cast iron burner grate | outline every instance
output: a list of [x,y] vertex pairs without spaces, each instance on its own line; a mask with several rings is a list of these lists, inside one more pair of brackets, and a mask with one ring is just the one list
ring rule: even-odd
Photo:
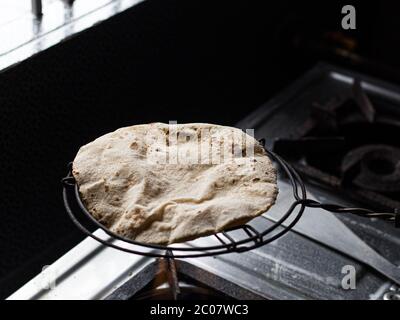
[[400,208],[400,140],[400,117],[390,109],[386,102],[377,100],[373,103],[361,87],[360,81],[355,80],[350,93],[333,95],[327,102],[321,103],[314,102],[311,108],[310,116],[300,125],[293,138],[279,139],[275,141],[273,150],[281,155],[292,164],[294,168],[313,182],[327,186],[356,200],[378,210],[392,210]]
[[[168,246],[137,242],[112,232],[96,220],[92,216],[85,208],[80,198],[78,187],[72,173],[72,164],[70,164],[67,176],[62,179],[64,205],[69,216],[75,225],[88,236],[105,245],[126,252],[150,257],[183,258],[212,256],[234,252],[245,252],[267,244],[279,238],[291,230],[301,217],[306,207],[318,208],[337,213],[350,213],[367,217],[376,217],[395,222],[398,227],[400,216],[395,213],[379,213],[363,208],[349,208],[331,204],[324,204],[308,198],[305,186],[300,176],[295,169],[275,153],[265,149],[267,154],[278,164],[280,171],[286,175],[292,186],[293,194],[293,202],[280,219],[263,230],[259,230],[248,224],[232,228],[208,237],[217,243],[209,246],[196,246],[195,241],[187,242],[185,246],[178,245]],[[78,212],[95,226],[102,229],[112,240],[105,240],[95,235],[86,228],[77,217]],[[236,240],[232,233],[239,231],[246,236]],[[265,140],[260,141],[265,147]],[[123,243],[114,243],[119,240]],[[290,223],[284,225],[285,221]],[[257,217],[253,221],[261,218]]]

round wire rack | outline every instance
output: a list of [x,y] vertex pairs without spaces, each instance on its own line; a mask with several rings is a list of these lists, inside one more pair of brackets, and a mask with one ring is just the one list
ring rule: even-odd
[[[126,252],[151,257],[169,257],[182,258],[211,256],[236,252],[245,252],[267,244],[281,237],[292,229],[302,216],[306,207],[318,208],[337,213],[350,213],[367,217],[377,217],[398,223],[399,217],[396,213],[379,213],[363,208],[349,208],[331,204],[323,204],[308,198],[305,185],[299,174],[284,160],[275,153],[265,149],[267,154],[278,166],[281,172],[286,176],[292,187],[293,195],[293,202],[276,222],[272,222],[266,226],[265,223],[257,224],[256,219],[265,219],[260,216],[252,219],[253,225],[263,225],[263,229],[247,224],[228,229],[206,237],[210,245],[199,244],[197,240],[171,245],[162,245],[138,242],[119,235],[111,231],[94,218],[85,207],[80,197],[78,186],[72,173],[72,163],[70,164],[67,176],[62,179],[64,206],[72,222],[85,234],[106,246]],[[109,237],[104,238],[91,232],[81,223],[81,219],[84,219],[105,232]],[[259,141],[265,146],[265,140]]]

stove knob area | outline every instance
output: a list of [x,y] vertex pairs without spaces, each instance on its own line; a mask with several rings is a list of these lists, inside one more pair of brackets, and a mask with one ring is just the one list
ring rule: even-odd
[[383,300],[400,300],[400,288],[397,288],[399,287],[392,285],[389,289],[389,291],[385,292],[383,296]]

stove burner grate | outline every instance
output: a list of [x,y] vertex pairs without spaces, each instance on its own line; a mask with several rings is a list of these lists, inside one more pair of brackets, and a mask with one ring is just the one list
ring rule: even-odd
[[[321,208],[325,210],[337,213],[350,213],[367,217],[377,217],[391,221],[396,221],[396,227],[399,223],[400,215],[393,213],[377,213],[368,209],[358,208],[348,208],[332,204],[323,204],[307,198],[306,188],[302,179],[295,169],[275,153],[265,149],[267,153],[279,166],[281,170],[285,173],[292,186],[294,200],[288,209],[279,220],[264,230],[260,231],[248,224],[243,225],[229,229],[209,237],[218,243],[211,246],[199,246],[189,245],[184,247],[180,246],[168,246],[145,243],[138,242],[121,236],[111,231],[94,219],[84,206],[80,198],[78,187],[72,173],[72,165],[70,164],[68,173],[66,177],[62,179],[63,191],[63,199],[66,210],[73,223],[86,235],[107,246],[126,252],[151,257],[182,258],[211,256],[235,252],[245,252],[267,244],[279,238],[291,230],[301,217],[306,207],[315,208]],[[102,239],[91,232],[81,223],[77,217],[77,212],[81,213],[84,217],[111,237],[111,241]],[[245,234],[245,238],[239,240],[235,240],[231,232],[241,231]],[[115,244],[114,240],[122,241],[125,244]],[[265,141],[261,139],[261,143],[265,146]],[[287,226],[283,224],[290,221]],[[252,220],[261,218],[258,217]]]
[[398,137],[400,132],[400,125],[399,114],[391,108],[391,104],[387,100],[371,95],[371,100],[356,77],[349,91],[341,90],[331,95],[318,95],[307,102],[310,111],[299,126],[290,135],[278,137],[274,143],[273,150],[282,156],[293,165],[295,169],[308,178],[310,182],[329,187],[342,195],[381,211],[400,209],[400,146]]

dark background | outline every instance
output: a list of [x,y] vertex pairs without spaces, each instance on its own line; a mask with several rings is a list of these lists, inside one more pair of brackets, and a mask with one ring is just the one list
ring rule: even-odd
[[0,114],[1,126],[0,149],[0,217],[0,297],[6,297],[39,272],[42,266],[51,263],[83,238],[67,218],[62,204],[60,179],[65,175],[67,163],[73,159],[79,147],[100,135],[122,126],[158,121],[205,122],[233,125],[321,60],[347,67],[394,82],[400,82],[399,39],[400,29],[399,6],[396,2],[382,1],[351,2],[357,9],[357,31],[345,31],[341,29],[341,8],[345,3],[338,1],[309,2],[305,1],[189,1],[149,0],[0,73]]

